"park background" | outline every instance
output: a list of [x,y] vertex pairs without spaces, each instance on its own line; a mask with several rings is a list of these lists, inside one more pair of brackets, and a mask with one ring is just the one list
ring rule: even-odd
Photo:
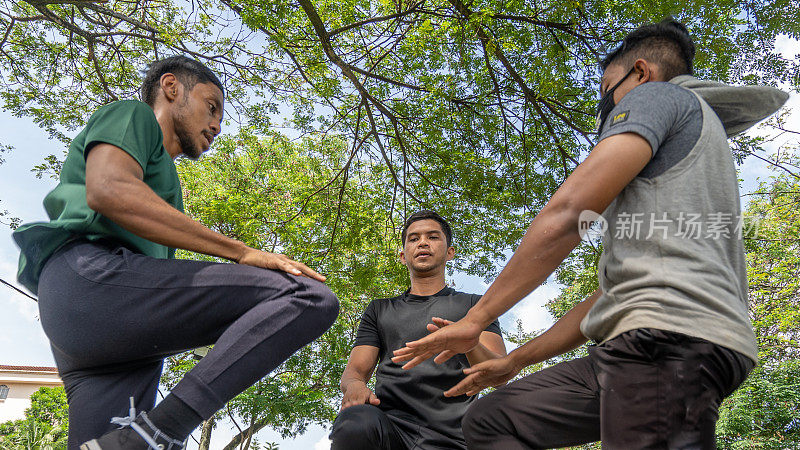
[[[777,85],[792,95],[779,115],[731,142],[741,178],[742,203],[754,231],[746,236],[752,317],[759,340],[761,363],[742,388],[723,405],[718,431],[720,448],[800,448],[800,365],[798,361],[800,243],[798,143],[800,139],[800,22],[797,2],[459,1],[252,1],[81,1],[13,0],[0,5],[0,83],[0,222],[0,278],[14,283],[18,252],[9,235],[18,223],[46,219],[40,200],[54,185],[67,142],[97,107],[117,99],[135,98],[141,70],[153,59],[179,53],[194,56],[220,73],[227,89],[226,124],[212,151],[197,162],[180,161],[187,212],[210,227],[260,248],[285,252],[325,273],[342,302],[342,315],[331,330],[233,402],[216,418],[210,441],[197,430],[189,444],[223,448],[327,449],[326,429],[338,409],[338,379],[349,352],[361,312],[371,298],[393,296],[407,287],[407,272],[396,260],[402,218],[421,207],[436,209],[453,222],[458,256],[447,279],[459,290],[483,293],[513,250],[531,219],[594,143],[592,133],[599,75],[596,60],[632,28],[671,15],[687,25],[698,47],[695,69],[699,77],[733,83]],[[501,319],[509,349],[540,332],[596,287],[597,242],[588,241],[543,285]],[[54,365],[39,324],[35,302],[0,285],[0,364]],[[64,422],[63,415],[32,411],[30,420],[0,426],[7,447],[46,437],[62,443],[63,430],[47,428]],[[190,354],[170,358],[162,384],[167,390],[194,361]]]

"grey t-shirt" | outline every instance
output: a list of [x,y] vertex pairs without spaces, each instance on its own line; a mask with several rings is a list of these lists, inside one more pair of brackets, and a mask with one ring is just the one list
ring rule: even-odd
[[[462,370],[470,366],[465,355],[459,354],[442,364],[436,364],[430,359],[409,370],[402,370],[402,365],[391,361],[394,350],[404,347],[407,342],[419,339],[429,334],[426,328],[433,316],[455,321],[462,319],[469,309],[479,301],[480,295],[463,293],[448,287],[431,296],[418,296],[406,292],[394,298],[373,300],[365,309],[357,334],[355,345],[367,345],[379,348],[379,359],[376,375],[375,395],[380,399],[380,408],[388,414],[437,432],[443,436],[439,437],[429,433],[423,433],[420,439],[437,440],[437,442],[417,442],[417,448],[466,448],[460,422],[469,405],[477,396],[444,397],[443,393],[465,378]],[[502,334],[497,319],[484,330]]]
[[599,265],[599,282],[603,293],[581,324],[582,334],[601,343],[626,331],[638,328],[654,328],[698,337],[742,353],[755,361],[757,357],[756,341],[748,315],[746,271],[741,233],[741,214],[736,171],[723,127],[714,111],[693,92],[671,83],[648,82],[630,91],[612,111],[601,132],[600,140],[621,133],[637,133],[649,142],[654,156],[638,176],[623,190],[602,215],[607,225],[603,235],[603,252]]

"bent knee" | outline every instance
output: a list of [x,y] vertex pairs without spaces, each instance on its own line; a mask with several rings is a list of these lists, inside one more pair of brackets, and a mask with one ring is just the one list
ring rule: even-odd
[[475,401],[468,409],[462,420],[462,427],[464,435],[468,440],[473,436],[485,436],[495,431],[494,421],[496,421],[499,415],[497,410],[498,406],[491,395],[483,397]]
[[353,421],[358,423],[362,422],[367,423],[375,422],[378,415],[383,412],[376,406],[369,404],[358,404],[343,409],[338,415],[336,421],[342,420],[342,422]]
[[336,295],[325,285],[323,290],[322,288],[318,302],[321,313],[327,321],[329,327],[335,321],[338,316],[340,309],[340,304]]
[[308,280],[307,288],[308,296],[310,303],[309,307],[314,309],[315,314],[318,318],[318,322],[326,329],[330,327],[335,321],[338,316],[340,308],[337,296],[331,291],[329,287],[322,283],[312,280]]
[[376,406],[364,404],[351,406],[342,410],[334,421],[330,438],[336,442],[349,443],[368,441],[373,441],[380,427],[380,420],[379,415],[383,413]]

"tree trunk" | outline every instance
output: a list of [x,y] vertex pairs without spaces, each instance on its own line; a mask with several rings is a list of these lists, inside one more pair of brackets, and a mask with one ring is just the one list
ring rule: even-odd
[[266,421],[262,422],[257,422],[232,438],[230,442],[222,450],[234,450],[244,443],[248,436],[252,436],[267,425]]
[[203,422],[202,427],[201,435],[199,443],[199,450],[208,450],[210,445],[211,436],[215,422],[213,415],[211,418]]

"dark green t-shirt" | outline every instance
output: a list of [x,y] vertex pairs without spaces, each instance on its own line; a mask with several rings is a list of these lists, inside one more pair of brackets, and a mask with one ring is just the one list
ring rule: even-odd
[[175,250],[139,237],[124,229],[107,218],[88,207],[86,199],[85,173],[87,152],[96,144],[105,143],[117,146],[132,156],[143,169],[143,181],[159,196],[178,210],[183,211],[182,195],[178,175],[172,159],[163,146],[163,134],[152,109],[144,102],[130,100],[111,103],[101,108],[93,114],[82,131],[72,141],[61,171],[59,184],[44,198],[44,207],[51,221],[21,225],[12,235],[21,250],[18,277],[19,282],[36,294],[40,273],[47,259],[59,248],[67,242],[78,237],[94,241],[104,239],[114,240],[138,252],[155,258],[173,258]]

